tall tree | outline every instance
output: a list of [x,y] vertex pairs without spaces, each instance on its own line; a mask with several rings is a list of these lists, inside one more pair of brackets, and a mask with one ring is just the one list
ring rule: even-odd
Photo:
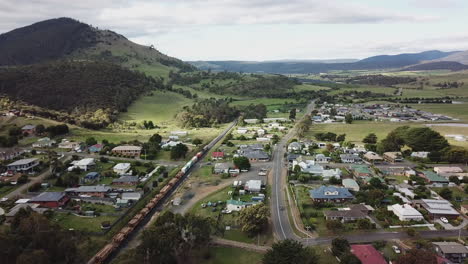
[[296,118],[296,109],[294,108],[290,110],[289,115],[289,119],[291,120],[295,120]]
[[310,264],[315,264],[319,263],[318,256],[315,251],[311,248],[305,247],[300,243],[296,241],[290,239],[286,239],[275,243],[272,245],[272,249],[268,250],[266,254],[263,256],[262,263],[265,264],[289,264],[293,263]]
[[242,231],[247,233],[250,236],[254,236],[262,232],[266,228],[268,221],[269,211],[265,204],[262,203],[257,205],[246,208],[241,211],[239,219],[242,226]]
[[363,143],[372,144],[376,144],[377,142],[377,136],[373,133],[368,134],[363,140]]

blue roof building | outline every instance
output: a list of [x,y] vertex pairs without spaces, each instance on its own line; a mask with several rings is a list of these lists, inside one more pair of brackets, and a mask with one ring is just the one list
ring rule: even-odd
[[97,172],[91,172],[89,173],[84,177],[85,181],[91,181],[98,180],[100,176],[101,175]]
[[316,189],[314,189],[309,191],[310,197],[311,197],[313,201],[322,202],[337,202],[339,203],[349,201],[353,199],[354,199],[354,197],[349,191],[347,188],[344,188],[332,186],[323,186],[323,185]]

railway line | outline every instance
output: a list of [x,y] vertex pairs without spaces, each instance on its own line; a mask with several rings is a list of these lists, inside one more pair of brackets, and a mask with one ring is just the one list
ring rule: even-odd
[[157,216],[164,203],[177,188],[187,177],[198,162],[203,159],[204,156],[237,124],[237,118],[219,135],[208,144],[199,152],[188,161],[181,169],[153,198],[135,215],[129,221],[122,229],[113,236],[111,241],[107,244],[88,261],[88,264],[98,264],[107,263],[125,244],[127,240],[135,236],[138,232],[142,230],[145,225],[153,216]]

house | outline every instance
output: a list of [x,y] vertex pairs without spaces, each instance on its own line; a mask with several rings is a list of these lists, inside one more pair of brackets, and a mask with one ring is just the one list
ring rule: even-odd
[[435,168],[433,170],[439,175],[444,177],[448,177],[453,175],[457,175],[459,173],[463,173],[463,169],[459,167],[451,166],[441,166],[437,167],[433,167]]
[[370,152],[365,153],[363,157],[364,157],[364,159],[373,164],[379,163],[383,161],[384,160],[381,156],[374,152],[368,151]]
[[238,129],[237,127],[237,133],[240,134],[245,134],[249,131],[248,128],[243,127],[239,127]]
[[287,152],[296,152],[301,151],[302,147],[302,145],[298,142],[291,142],[288,146],[287,150],[289,151]]
[[247,181],[244,187],[244,189],[249,191],[250,192],[259,192],[261,191],[261,187],[262,183],[261,180],[250,180],[248,181]]
[[118,146],[112,149],[112,153],[128,157],[139,157],[141,154],[142,147],[138,146],[125,145],[123,146]]
[[214,173],[217,174],[228,173],[230,167],[229,163],[215,163],[214,168]]
[[51,147],[56,144],[56,141],[54,140],[52,140],[48,137],[38,139],[35,143],[32,144],[33,149],[34,148],[46,148]]
[[119,175],[123,175],[127,173],[130,169],[131,168],[131,164],[129,163],[118,163],[113,167],[113,171],[117,174]]
[[77,148],[80,147],[80,143],[76,142],[69,141],[65,139],[64,139],[58,144],[58,148],[64,149],[68,149],[72,150]]
[[265,135],[266,131],[263,129],[259,129],[256,131],[257,135],[261,136]]
[[39,165],[39,160],[36,158],[27,158],[29,159],[24,159],[18,160],[12,163],[7,165],[7,169],[10,174],[12,173],[25,172],[32,172],[35,167]]
[[420,199],[422,200],[417,200],[413,201],[413,205],[419,208],[423,208],[424,209],[428,212],[428,216],[432,219],[437,219],[441,217],[445,217],[449,219],[453,219],[457,218],[460,214],[453,208],[451,203],[449,201],[445,200],[425,199]]
[[386,152],[384,153],[383,154],[383,158],[387,161],[392,163],[401,162],[403,161],[402,154],[401,152]]
[[256,141],[263,142],[268,142],[272,139],[271,138],[267,137],[258,137],[257,136]]
[[414,209],[411,205],[407,204],[402,205],[396,204],[387,207],[388,211],[392,211],[399,219],[401,221],[409,221],[413,220],[416,221],[420,221],[425,220],[423,216],[418,210]]
[[98,153],[103,149],[104,145],[102,144],[96,144],[94,145],[93,145],[88,148],[89,152],[94,153]]
[[27,136],[34,135],[36,132],[36,126],[34,125],[26,125],[21,128],[22,134]]
[[287,159],[289,163],[292,163],[300,157],[302,156],[299,154],[298,154],[291,153],[287,155]]
[[188,134],[188,132],[186,131],[173,131],[172,130],[171,135],[182,136],[187,136]]
[[34,204],[20,203],[22,204],[17,204],[12,208],[10,209],[8,213],[5,214],[5,218],[6,222],[11,223],[12,221],[15,217],[18,212],[22,209],[28,209],[28,208],[37,213],[42,214],[46,211],[50,209],[46,208],[39,208],[39,204]]
[[87,171],[91,168],[96,165],[94,158],[85,158],[80,160],[71,162],[72,166],[68,168],[68,171],[71,171],[76,168],[79,168],[80,170]]
[[15,148],[0,148],[0,161],[12,160],[20,156],[25,152],[23,149]]
[[468,205],[464,204],[466,205],[461,205],[460,211],[465,215],[468,215]]
[[310,196],[314,202],[332,202],[339,203],[349,201],[355,198],[354,197],[346,188],[335,187],[333,186],[323,186],[323,185],[316,189],[314,189],[309,191]]
[[211,156],[212,156],[212,159],[219,160],[224,158],[224,152],[213,152]]
[[134,176],[121,176],[120,178],[116,179],[115,178],[112,182],[113,185],[128,185],[132,186],[137,185],[139,181],[138,177]]
[[328,170],[323,168],[322,166],[315,164],[315,161],[311,160],[302,161],[297,160],[293,161],[292,167],[295,168],[297,164],[300,168],[302,172],[319,176],[323,177],[324,180],[328,180],[332,177],[341,178],[342,171],[338,168],[334,169],[330,169]]
[[358,156],[360,155],[354,154],[340,154],[340,158],[342,163],[357,163],[362,161],[362,159]]
[[351,179],[343,179],[342,182],[343,187],[344,187],[350,190],[358,192],[360,189],[359,185],[358,184],[355,180]]
[[121,196],[123,200],[133,201],[137,201],[141,199],[141,193],[137,192],[125,192],[124,194],[123,192]]
[[437,254],[438,255],[454,263],[463,263],[465,259],[468,259],[468,248],[465,246],[459,243],[455,242],[433,242],[434,249]]
[[98,172],[92,172],[88,173],[84,178],[84,181],[87,182],[99,181],[100,177],[100,173]]
[[330,157],[327,157],[323,154],[317,154],[315,157],[315,161],[318,163],[328,163],[332,160],[331,159]]
[[246,207],[247,205],[246,203],[239,200],[234,200],[230,199],[232,200],[227,200],[226,203],[227,211],[240,211]]
[[440,176],[434,172],[432,171],[422,171],[420,175],[422,177],[429,183],[434,183],[447,184],[450,182],[445,178]]
[[365,219],[366,215],[360,211],[358,210],[351,210],[347,209],[349,210],[335,210],[325,211],[324,214],[326,220],[338,220],[344,223],[347,222],[351,222],[356,221],[360,219]]
[[397,191],[403,194],[405,194],[403,195],[412,199],[414,199],[414,198],[416,195],[413,191],[408,188],[404,187],[401,187],[397,185],[395,188]]
[[161,148],[164,149],[170,149],[178,145],[178,144],[182,144],[182,142],[178,141],[169,141],[161,145]]
[[251,124],[255,124],[259,122],[259,120],[257,119],[244,119],[244,123]]
[[32,198],[27,202],[30,203],[37,204],[42,207],[52,208],[56,208],[64,206],[69,200],[69,198],[66,194],[65,192],[44,192]]
[[261,150],[249,150],[247,151],[243,151],[243,153],[241,155],[249,159],[250,162],[254,162],[263,161],[263,162],[271,160],[268,154]]
[[353,173],[355,177],[359,177],[363,178],[366,177],[370,177],[373,175],[368,166],[364,165],[351,165],[349,168]]
[[424,159],[428,158],[428,156],[430,152],[412,152],[410,156],[413,158],[419,158]]
[[351,253],[357,257],[360,260],[361,264],[387,264],[386,260],[384,258],[380,252],[375,249],[373,245],[367,244],[366,245],[360,244],[354,244],[350,246],[351,248]]
[[81,195],[85,196],[100,197],[102,198],[106,196],[111,190],[111,188],[107,186],[97,185],[95,186],[82,186],[75,188],[69,188],[65,189],[65,193],[71,196],[81,196]]

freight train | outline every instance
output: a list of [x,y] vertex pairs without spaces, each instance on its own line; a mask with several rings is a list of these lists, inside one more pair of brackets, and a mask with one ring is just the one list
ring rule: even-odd
[[121,229],[117,234],[115,234],[110,243],[104,246],[87,264],[93,264],[104,263],[111,253],[115,251],[122,243],[134,230],[153,209],[158,205],[161,200],[167,196],[170,192],[184,177],[195,164],[202,158],[205,153],[209,150],[210,146],[205,146],[202,151],[198,152],[189,162],[187,162],[169,183],[164,186],[146,205],[146,206],[129,221],[126,226]]

